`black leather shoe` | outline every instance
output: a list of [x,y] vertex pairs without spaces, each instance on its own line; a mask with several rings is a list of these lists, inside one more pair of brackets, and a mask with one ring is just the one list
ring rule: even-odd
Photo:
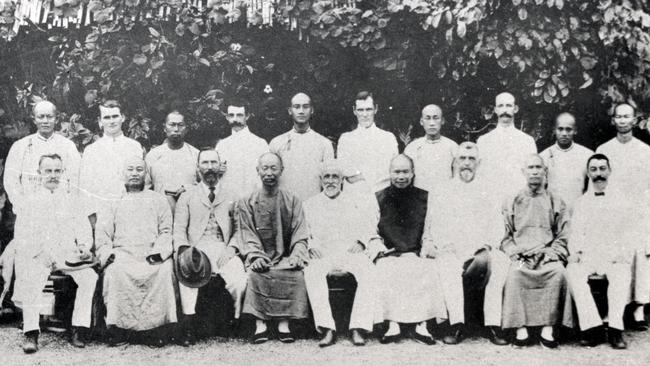
[[323,336],[319,342],[318,345],[322,348],[330,346],[335,344],[336,342],[336,334],[334,330],[330,329],[326,329]]
[[38,349],[38,339],[39,331],[37,330],[35,331],[30,331],[25,333],[24,336],[24,340],[22,346],[24,353],[29,354],[35,353]]
[[391,335],[385,335],[380,338],[380,343],[383,344],[388,344],[397,342],[400,338],[401,335],[398,333],[399,334]]
[[85,329],[78,327],[73,327],[71,340],[71,344],[75,347],[78,348],[84,348],[86,344],[84,331]]
[[637,331],[647,331],[648,329],[648,322],[644,320],[640,320],[642,321],[634,321],[631,323],[629,328],[632,330]]
[[495,326],[491,326],[490,328],[489,326],[489,339],[493,344],[501,346],[507,345],[510,343],[509,342],[505,337],[501,328]]
[[514,348],[521,348],[528,347],[530,344],[530,337],[528,337],[524,339],[517,339],[516,337],[512,343],[512,344]]
[[256,344],[262,344],[268,341],[269,339],[269,334],[268,329],[267,331],[261,332],[253,335],[253,337],[251,339],[251,343]]
[[455,345],[461,342],[462,340],[462,333],[461,324],[457,324],[453,326],[452,325],[450,334],[446,335],[443,339],[443,343],[450,345]]
[[596,327],[581,332],[579,344],[584,347],[594,347],[602,343],[602,327]]
[[436,342],[432,336],[428,335],[422,335],[416,332],[414,332],[413,337],[417,342],[427,345],[434,345]]
[[109,333],[107,342],[109,347],[116,347],[121,346],[127,344],[126,334],[124,330],[114,327],[113,328],[109,330]]
[[610,328],[608,332],[608,340],[613,349],[626,349],[627,345],[623,338],[622,331],[620,330]]
[[195,320],[195,315],[185,315],[181,324],[182,328],[182,332],[180,340],[180,345],[184,347],[188,347],[195,344],[195,339],[194,335],[193,330],[195,323],[194,318]]
[[540,336],[539,339],[540,339],[540,343],[542,347],[550,349],[554,349],[558,347],[559,346],[559,342],[556,340],[548,340],[543,337]]
[[165,346],[165,341],[159,337],[154,337],[148,341],[147,344],[150,348],[161,348]]
[[283,343],[291,343],[295,342],[295,338],[291,332],[278,332],[278,339]]
[[351,332],[351,340],[354,346],[364,346],[366,343],[365,339],[363,335],[360,330],[354,328]]

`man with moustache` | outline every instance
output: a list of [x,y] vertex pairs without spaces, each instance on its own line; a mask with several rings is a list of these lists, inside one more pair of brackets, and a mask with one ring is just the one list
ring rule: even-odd
[[[98,276],[91,268],[76,265],[91,261],[92,236],[90,226],[86,219],[77,215],[76,198],[60,186],[60,181],[65,174],[62,159],[58,154],[41,155],[38,171],[42,184],[41,189],[33,192],[23,200],[24,204],[19,206],[14,239],[16,281],[13,296],[14,303],[22,309],[24,338],[23,349],[26,354],[38,351],[39,321],[40,310],[46,303],[42,296],[44,287],[52,271],[62,270],[73,279],[77,286],[72,319],[73,332],[71,342],[74,347],[85,347],[85,335],[91,324],[92,301]],[[68,260],[74,262],[75,266],[70,267]]]
[[449,319],[451,330],[442,340],[447,344],[456,344],[461,341],[466,309],[474,310],[464,297],[464,293],[474,297],[477,292],[484,292],[483,310],[485,326],[489,327],[490,340],[497,345],[507,345],[508,341],[504,337],[501,327],[502,307],[502,295],[509,264],[507,256],[499,249],[503,234],[503,220],[499,210],[499,206],[476,173],[480,165],[479,150],[473,142],[462,142],[455,153],[454,164],[455,177],[447,184],[438,190],[435,196],[430,195],[422,248],[421,257],[433,258],[440,277],[440,281]]
[[76,195],[78,186],[78,176],[81,157],[73,142],[59,134],[55,133],[55,128],[57,124],[57,110],[55,105],[48,101],[38,101],[33,108],[33,114],[34,122],[37,128],[37,132],[20,139],[13,144],[7,156],[4,172],[4,186],[9,200],[15,211],[32,192],[41,190],[41,184],[39,180],[38,167],[40,157],[44,155],[56,154],[60,156],[64,167],[64,174],[61,178],[61,188]]
[[571,210],[573,206],[573,202],[582,195],[585,189],[586,177],[585,163],[593,153],[593,151],[585,147],[574,142],[574,138],[577,133],[577,129],[575,117],[571,113],[564,112],[557,116],[555,123],[555,128],[554,132],[556,139],[556,143],[543,151],[540,155],[544,160],[545,164],[548,168],[548,174],[547,181],[549,190],[554,190]]
[[378,111],[378,107],[371,92],[362,91],[356,94],[353,111],[358,121],[358,125],[353,131],[344,133],[340,136],[337,149],[337,157],[342,163],[345,170],[346,180],[350,183],[355,183],[361,180],[365,181],[366,191],[375,192],[387,187],[389,183],[388,175],[390,160],[398,154],[398,145],[395,136],[391,133],[377,127],[375,123],[375,117]]
[[121,104],[114,100],[107,100],[99,105],[99,123],[104,135],[85,149],[81,162],[80,174],[79,178],[81,193],[85,200],[85,211],[94,229],[97,218],[97,214],[104,206],[109,205],[120,199],[125,190],[123,178],[125,161],[127,157],[138,156],[143,157],[144,151],[139,142],[123,135],[122,126],[125,120]]
[[[146,164],[140,155],[125,157],[123,172],[125,191],[119,199],[109,201],[98,215],[96,235],[96,254],[104,269],[103,296],[106,309],[106,324],[109,330],[109,346],[115,346],[126,343],[126,330],[142,331],[151,329],[177,321],[172,262],[172,216],[168,201],[163,194],[145,189]],[[161,346],[163,341],[159,340],[152,345]]]
[[514,117],[518,110],[515,98],[512,94],[505,92],[496,96],[494,111],[498,119],[496,128],[478,138],[477,144],[482,157],[482,174],[489,189],[500,199],[511,198],[525,183],[520,172],[520,168],[528,155],[538,153],[534,139],[514,126]]
[[606,275],[608,282],[607,292],[608,312],[608,340],[613,349],[624,349],[628,346],[621,335],[624,328],[623,317],[626,305],[630,302],[633,279],[634,258],[639,241],[638,228],[643,224],[634,213],[636,210],[624,193],[609,188],[608,182],[611,171],[608,157],[602,154],[595,154],[588,159],[587,170],[592,184],[589,190],[577,200],[572,219],[571,234],[569,238],[569,247],[571,254],[567,268],[567,277],[576,306],[580,328],[582,332],[582,344],[586,346],[594,346],[598,344],[597,330],[603,323],[599,314],[588,283],[589,276],[593,274]]
[[[238,251],[235,245],[228,245],[233,239],[234,228],[232,221],[234,201],[232,193],[226,191],[219,181],[220,167],[220,156],[214,149],[200,151],[196,165],[202,181],[197,185],[189,187],[187,191],[182,194],[176,206],[173,235],[175,251],[179,253],[182,246],[192,246],[205,253],[210,261],[212,271],[220,275],[225,283],[225,288],[230,294],[234,302],[235,318],[239,318],[247,278],[242,261],[237,255]],[[197,326],[195,316],[195,309],[198,293],[198,288],[191,288],[179,282],[182,311],[184,315],[183,324],[183,336],[182,345],[188,346],[194,343],[193,329]]]
[[384,248],[381,238],[377,235],[377,222],[375,212],[368,210],[369,205],[360,202],[346,191],[342,191],[343,181],[343,172],[337,160],[330,160],[322,164],[321,177],[323,192],[307,200],[304,205],[305,216],[311,230],[310,247],[312,259],[305,271],[305,280],[316,327],[319,332],[324,334],[318,346],[325,347],[332,345],[336,342],[336,328],[329,300],[327,277],[330,273],[338,271],[347,272],[353,275],[357,284],[350,320],[351,338],[354,345],[361,346],[366,343],[362,331],[372,332],[374,321],[376,292],[374,286],[375,273],[372,262],[367,254],[375,253]]
[[544,348],[558,348],[558,342],[554,339],[553,326],[562,325],[569,327],[573,325],[571,300],[565,274],[565,266],[568,255],[567,242],[569,227],[569,217],[564,202],[554,193],[545,189],[544,185],[546,170],[543,160],[539,155],[532,154],[525,158],[522,171],[527,181],[526,187],[513,198],[504,203],[503,214],[505,221],[505,236],[501,243],[501,249],[511,260],[504,291],[502,327],[516,329],[516,337],[513,343],[518,349],[531,344],[527,327],[541,327],[540,342]]
[[167,115],[165,122],[165,132],[167,137],[163,144],[152,149],[147,155],[145,159],[149,171],[148,171],[154,191],[166,195],[173,213],[177,201],[182,193],[196,183],[197,176],[196,175],[195,164],[198,154],[198,150],[194,147],[184,141],[185,136],[187,132],[187,128],[184,115],[175,110]]
[[433,345],[435,341],[427,329],[427,321],[434,318],[442,319],[446,318],[446,309],[441,295],[442,291],[437,274],[430,261],[421,256],[423,230],[425,225],[428,195],[427,191],[413,187],[413,162],[407,155],[399,155],[391,160],[389,169],[391,185],[376,193],[380,214],[378,229],[387,250],[381,253],[376,263],[377,282],[379,287],[378,294],[379,319],[389,321],[388,329],[381,339],[380,343],[392,343],[400,338],[400,323],[417,323],[415,330],[414,339],[422,344]]
[[270,150],[266,141],[251,132],[248,127],[248,121],[250,117],[249,107],[247,103],[242,100],[233,99],[227,102],[227,111],[226,118],[231,128],[231,135],[219,141],[216,145],[216,150],[218,151],[222,161],[222,166],[227,168],[220,181],[223,189],[227,191],[235,193],[239,198],[248,194],[259,187],[259,178],[256,170],[257,160],[259,156]]
[[277,154],[268,152],[259,157],[257,170],[262,182],[262,189],[238,201],[235,215],[237,222],[236,226],[239,231],[238,248],[245,261],[248,272],[248,281],[242,312],[256,317],[256,329],[251,341],[255,344],[263,343],[269,340],[268,321],[277,320],[279,340],[284,343],[293,343],[295,339],[289,327],[289,320],[307,318],[309,314],[308,298],[302,270],[307,264],[309,258],[308,247],[309,230],[303,214],[302,203],[296,195],[279,187],[279,180],[284,168],[282,160]]
[[293,120],[293,129],[274,138],[269,145],[269,150],[279,156],[282,160],[285,168],[280,179],[280,188],[292,191],[300,200],[306,200],[320,192],[319,166],[323,161],[334,158],[334,152],[331,141],[311,129],[310,120],[313,114],[313,105],[310,97],[303,93],[298,93],[292,98],[288,111]]
[[406,146],[404,153],[414,160],[415,168],[415,176],[414,185],[431,193],[433,189],[441,186],[447,183],[452,177],[452,166],[453,158],[458,146],[453,140],[441,135],[441,129],[445,122],[441,108],[433,104],[423,107],[420,123],[425,131],[425,136],[416,139]]
[[[620,103],[614,109],[612,123],[616,128],[617,132],[616,136],[596,149],[596,152],[608,156],[611,167],[611,174],[608,180],[608,185],[612,188],[632,196],[639,200],[639,210],[646,209],[650,195],[650,170],[646,167],[650,159],[650,147],[643,142],[633,136],[632,130],[637,121],[635,108],[628,103]],[[650,273],[646,270],[650,263],[642,258],[644,253],[639,253],[638,263],[635,267],[635,283],[638,282],[639,290],[634,292],[634,300],[639,303],[650,303]],[[648,330],[648,324],[645,319],[644,306],[638,306],[634,312],[634,322],[631,327],[636,330]],[[648,225],[647,221],[644,225]]]

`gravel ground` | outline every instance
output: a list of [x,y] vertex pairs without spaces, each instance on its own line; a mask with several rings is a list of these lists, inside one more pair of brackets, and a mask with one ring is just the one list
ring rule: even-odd
[[337,345],[324,349],[318,348],[316,340],[299,340],[294,344],[286,345],[274,340],[262,345],[254,346],[241,339],[212,338],[204,340],[189,348],[172,345],[157,349],[142,345],[130,345],[114,348],[95,342],[82,349],[72,348],[63,334],[44,332],[39,339],[40,350],[34,355],[25,355],[20,348],[22,337],[17,321],[0,323],[0,364],[5,365],[134,365],[163,365],[180,364],[189,366],[206,365],[295,365],[304,366],[320,364],[353,365],[450,365],[515,365],[519,366],[552,365],[610,365],[625,366],[650,364],[650,332],[626,332],[625,336],[629,346],[627,350],[617,351],[604,344],[594,348],[582,348],[575,344],[564,344],[555,350],[544,349],[540,346],[534,346],[524,349],[514,349],[510,346],[500,347],[492,345],[487,339],[473,337],[456,346],[445,345],[441,342],[433,346],[424,346],[407,338],[394,345],[382,345],[373,337],[365,347],[354,347],[346,337],[339,338]]

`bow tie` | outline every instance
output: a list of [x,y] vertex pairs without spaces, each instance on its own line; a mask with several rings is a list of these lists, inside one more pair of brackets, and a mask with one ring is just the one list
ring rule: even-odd
[[594,192],[594,195],[597,196],[604,196],[605,194],[605,192]]

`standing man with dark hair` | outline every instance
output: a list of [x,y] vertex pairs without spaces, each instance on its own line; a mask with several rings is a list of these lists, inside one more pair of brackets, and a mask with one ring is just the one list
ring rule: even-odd
[[436,344],[427,327],[427,322],[433,318],[444,319],[447,315],[438,276],[430,261],[421,254],[423,233],[428,206],[428,192],[413,186],[413,162],[407,155],[398,155],[391,160],[389,166],[391,185],[376,193],[380,213],[378,231],[387,249],[376,262],[380,319],[390,322],[388,329],[381,339],[380,343],[391,343],[400,339],[400,323],[417,323],[414,336],[416,341],[429,345]]
[[349,183],[354,183],[363,179],[371,193],[381,190],[389,185],[388,171],[391,159],[398,154],[398,145],[395,136],[391,133],[377,127],[375,123],[375,117],[378,111],[378,106],[371,92],[361,91],[356,95],[353,107],[353,112],[358,121],[357,128],[350,132],[343,133],[339,139],[337,150],[337,157],[344,166],[346,178]]
[[275,153],[266,153],[259,157],[257,170],[262,182],[262,189],[238,201],[236,211],[239,251],[245,259],[245,263],[248,270],[248,281],[242,312],[256,317],[256,328],[251,342],[256,344],[263,343],[269,340],[268,321],[277,320],[279,340],[284,343],[293,343],[295,339],[289,327],[289,320],[307,318],[309,314],[309,306],[303,270],[309,260],[308,245],[309,232],[303,212],[302,203],[298,197],[289,191],[279,188],[279,180],[283,170],[283,160]]
[[125,120],[120,102],[113,100],[108,100],[99,105],[99,124],[103,131],[103,136],[85,149],[81,162],[80,177],[80,189],[85,201],[85,211],[94,229],[97,219],[97,215],[102,207],[120,199],[125,190],[123,178],[123,171],[126,157],[138,156],[143,157],[144,151],[139,142],[123,135],[122,126]]
[[[650,147],[646,144],[633,136],[632,131],[637,122],[635,107],[626,103],[620,103],[614,109],[612,123],[616,128],[617,132],[616,136],[596,149],[596,152],[606,155],[609,159],[611,170],[611,174],[608,180],[608,186],[633,197],[639,201],[638,210],[646,210],[650,196],[650,170],[647,165],[650,160]],[[645,270],[650,266],[650,259],[642,258],[645,253],[639,252],[634,278],[638,291],[634,291],[634,300],[642,304],[650,302],[650,271]],[[634,312],[634,321],[632,328],[636,330],[648,330],[648,324],[645,319],[644,306],[638,306]]]
[[60,186],[60,179],[65,174],[61,157],[57,154],[43,155],[40,159],[38,171],[42,184],[40,189],[25,197],[24,204],[18,206],[14,245],[16,278],[13,299],[17,306],[22,307],[24,340],[23,347],[24,353],[32,353],[38,350],[39,322],[40,311],[46,303],[43,298],[43,289],[52,271],[61,270],[71,276],[77,286],[72,317],[73,334],[71,342],[74,347],[85,347],[85,334],[90,327],[92,303],[98,276],[93,269],[81,266],[71,267],[68,261],[78,264],[82,262],[92,263],[91,258],[92,236],[89,223],[84,217],[78,215],[77,199]]
[[525,183],[520,171],[520,169],[528,155],[537,153],[537,148],[534,139],[529,135],[514,126],[514,118],[519,109],[514,96],[510,93],[504,92],[496,96],[494,110],[497,117],[497,125],[495,129],[478,138],[477,145],[481,152],[482,160],[481,174],[491,190],[499,199],[510,198],[518,192]]
[[577,200],[572,218],[571,234],[569,238],[569,247],[571,254],[567,268],[567,277],[576,306],[580,328],[582,332],[582,345],[593,346],[598,344],[597,328],[601,326],[603,322],[599,314],[587,280],[591,274],[604,274],[608,281],[607,293],[608,313],[608,341],[614,349],[623,349],[627,347],[622,335],[624,328],[623,317],[626,305],[630,302],[632,293],[634,259],[640,239],[638,228],[647,223],[640,221],[634,207],[625,193],[608,188],[608,181],[611,171],[608,158],[601,154],[596,154],[589,158],[587,164],[589,177],[592,183],[589,191]]
[[415,174],[414,185],[430,192],[448,183],[452,177],[452,164],[458,145],[453,140],[441,135],[441,129],[445,122],[441,108],[433,104],[423,107],[420,122],[425,131],[425,136],[416,139],[406,146],[404,153],[414,160],[415,168]]
[[73,142],[54,131],[58,121],[56,105],[48,101],[38,101],[33,108],[33,114],[34,122],[37,128],[37,132],[20,139],[13,144],[7,156],[4,171],[4,187],[7,193],[7,197],[15,209],[33,192],[41,189],[40,175],[38,173],[38,165],[41,155],[56,154],[61,157],[65,173],[61,178],[61,189],[77,195],[79,168],[81,157]]
[[[234,234],[233,217],[234,198],[232,192],[226,191],[219,181],[220,167],[220,161],[219,154],[214,150],[200,150],[196,167],[202,180],[198,185],[190,186],[186,192],[182,194],[176,206],[173,235],[175,252],[179,253],[182,246],[192,246],[205,253],[210,261],[212,272],[221,276],[225,283],[225,288],[231,295],[234,305],[234,317],[239,319],[247,278],[242,261],[237,255],[238,251]],[[195,308],[198,295],[198,288],[191,288],[179,282],[182,311],[184,315],[183,324],[184,331],[182,345],[187,346],[194,343],[194,329],[197,325],[195,319],[196,312]]]
[[563,325],[569,327],[573,326],[572,304],[564,269],[568,255],[567,241],[569,233],[569,216],[564,203],[557,195],[545,189],[544,185],[546,169],[542,158],[536,154],[530,154],[524,161],[522,171],[527,181],[526,187],[513,198],[504,202],[503,213],[505,221],[505,235],[500,247],[512,260],[505,285],[503,303],[503,328],[516,328],[516,337],[513,343],[516,347],[524,347],[530,344],[528,327],[541,327],[540,342],[545,348],[557,348],[558,344],[553,333],[554,326]]
[[256,171],[257,158],[270,150],[266,141],[251,132],[248,126],[248,121],[250,117],[249,106],[242,100],[232,99],[227,102],[227,109],[226,118],[231,128],[231,135],[221,140],[216,144],[216,148],[221,158],[222,169],[226,171],[220,181],[222,188],[237,195],[237,198],[243,197],[259,187],[259,178]]
[[305,200],[319,193],[320,189],[319,167],[323,161],[334,158],[334,151],[331,141],[311,129],[310,122],[314,110],[311,98],[303,93],[298,93],[292,98],[288,113],[292,117],[294,125],[292,130],[274,138],[269,145],[269,150],[280,156],[284,164],[284,170],[280,179],[280,187],[294,193],[300,200]]
[[183,140],[187,132],[187,126],[184,115],[177,111],[172,111],[166,117],[164,130],[167,137],[163,144],[152,149],[147,155],[145,160],[148,168],[153,190],[166,196],[169,202],[173,213],[177,201],[182,193],[196,183],[197,175],[195,166],[198,156],[198,150]]
[[557,142],[543,151],[540,155],[548,168],[548,189],[556,192],[571,211],[573,206],[573,202],[583,194],[586,184],[586,161],[593,153],[593,151],[585,147],[574,142],[574,138],[577,133],[577,129],[575,117],[571,113],[564,112],[557,116],[555,123],[555,127],[554,134]]

